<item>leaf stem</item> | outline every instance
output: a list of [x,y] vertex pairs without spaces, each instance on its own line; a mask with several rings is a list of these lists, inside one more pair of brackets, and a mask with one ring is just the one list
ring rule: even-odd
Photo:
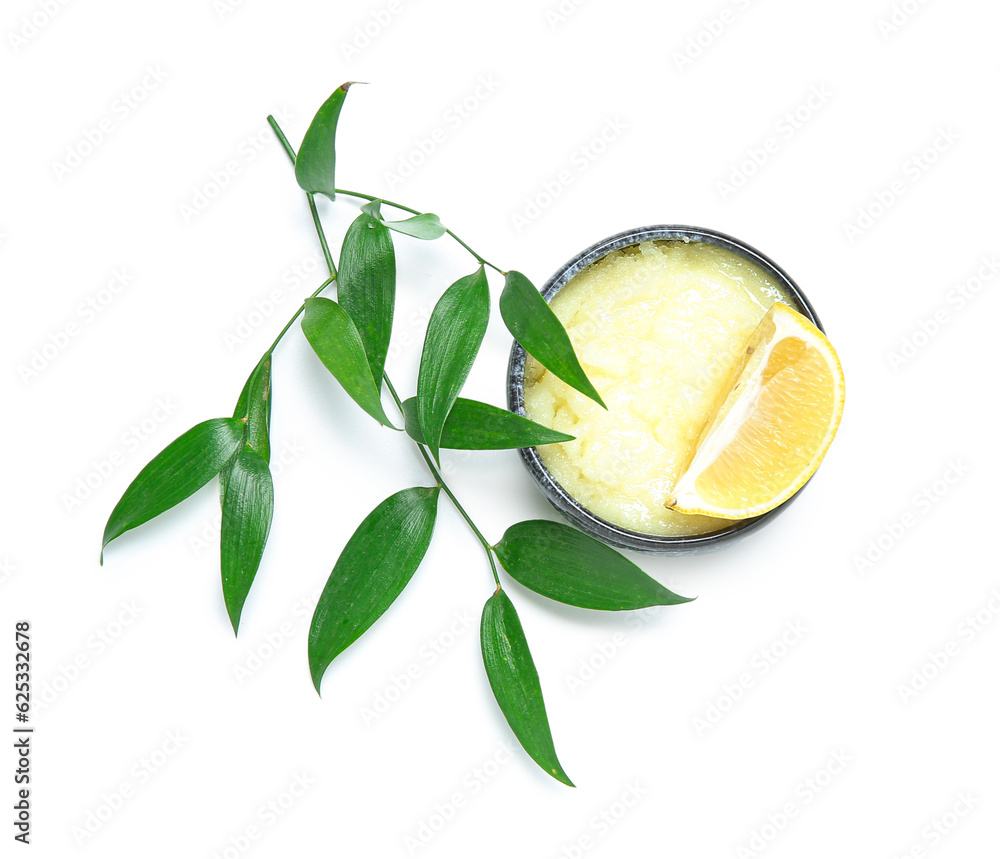
[[[499,590],[500,581],[492,547],[483,535],[447,484],[424,445],[415,442],[424,460],[438,485],[443,489],[467,523],[483,547],[489,560],[493,577]],[[324,229],[318,215],[312,194],[307,192],[317,234],[323,250],[331,276],[313,295],[314,297],[331,282],[336,279],[337,273],[329,251]],[[392,207],[418,215],[423,213],[409,207],[363,193],[336,189],[336,193],[372,201],[378,199]],[[289,157],[294,167],[296,157],[295,152],[273,117],[268,115],[267,120]],[[448,234],[470,253],[480,264],[489,266],[501,274],[507,274],[482,257],[451,231],[447,230]],[[402,402],[387,375],[383,373],[383,379],[398,409],[402,412]],[[301,306],[277,339],[277,343],[302,311]]]
[[[342,189],[334,189],[336,193],[370,201],[380,200],[391,207],[416,215],[425,214],[420,211],[399,203],[364,193]],[[294,166],[296,162],[296,153],[273,116],[269,115],[266,119]],[[447,234],[472,255],[480,264],[488,266],[503,276],[506,272],[480,255],[457,235],[452,230],[445,228]],[[319,226],[318,217],[312,193],[307,193],[313,218],[316,225],[330,271],[335,274],[333,264],[323,231]]]
[[296,155],[295,151],[287,139],[277,122],[272,115],[268,115],[267,121],[286,152],[294,167],[296,161]]
[[[444,479],[425,446],[419,443],[415,443],[432,475],[437,483],[449,497],[483,547],[489,560],[493,576],[498,588],[500,587],[500,581],[492,547],[466,511]],[[383,378],[392,398],[402,414],[402,402],[387,375],[383,373]]]
[[[336,193],[372,201],[379,200],[387,205],[415,215],[425,214],[415,209],[380,197],[363,193],[337,188]],[[507,273],[481,256],[450,229],[445,228],[447,234],[472,255],[479,263],[490,267],[502,275]]]
[[319,216],[313,193],[307,193],[310,209],[313,221],[316,226],[323,253],[329,270],[333,278],[337,278],[337,271],[324,233],[321,227]]
[[[313,193],[306,193],[313,221],[317,228],[323,252],[330,272],[334,279],[337,275],[336,268],[324,234],[320,228],[319,216]],[[294,168],[296,162],[296,153],[277,122],[272,115],[268,115],[267,121],[290,159]]]

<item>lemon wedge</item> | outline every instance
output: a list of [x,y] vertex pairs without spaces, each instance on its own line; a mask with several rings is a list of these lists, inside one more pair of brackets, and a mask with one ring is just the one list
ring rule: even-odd
[[679,512],[739,520],[758,516],[780,505],[801,488],[817,469],[837,431],[844,408],[844,376],[837,354],[824,334],[804,316],[779,301],[773,305],[752,334],[713,413],[694,450],[691,461],[678,478],[666,506]]

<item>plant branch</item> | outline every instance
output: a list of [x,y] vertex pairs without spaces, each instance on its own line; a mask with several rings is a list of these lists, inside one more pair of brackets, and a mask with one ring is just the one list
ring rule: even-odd
[[[336,279],[337,273],[329,247],[320,225],[318,212],[315,201],[314,194],[307,192],[308,203],[313,221],[316,226],[327,265],[332,277]],[[296,154],[294,149],[273,116],[269,114],[267,121],[292,163],[294,168],[296,162]]]
[[[389,206],[416,215],[425,214],[417,210],[402,204],[364,193],[340,189],[336,189],[336,193],[371,201],[379,200]],[[274,117],[270,115],[266,119],[294,166],[296,162],[296,154]],[[490,267],[502,275],[506,275],[506,272],[480,255],[450,229],[445,228],[447,234],[474,257],[481,264]],[[333,264],[319,220],[312,194],[307,192],[314,222],[331,272],[335,275]]]
[[[499,590],[500,581],[492,547],[447,484],[424,445],[415,442],[426,464],[437,484],[449,497],[483,547],[489,560],[493,577]],[[307,193],[317,234],[326,258],[331,277],[312,295],[314,296],[336,278],[337,274],[329,251],[325,233],[315,207],[312,193]],[[294,167],[296,157],[295,152],[273,117],[268,115],[268,121],[289,157]],[[503,271],[479,255],[448,229],[448,234],[473,255],[482,265],[488,265],[504,275]],[[383,374],[383,378],[393,400],[402,415],[402,403],[387,374]],[[382,199],[370,195],[337,189],[337,193],[369,200]],[[417,215],[422,213],[408,207],[385,200],[381,200],[388,205]],[[301,306],[274,343],[277,343],[302,311]]]
[[337,278],[337,273],[329,247],[322,229],[315,201],[314,194],[307,192],[307,196],[313,221],[316,227],[324,256],[329,270],[333,278]]
[[[446,493],[469,526],[482,545],[488,557],[494,579],[499,587],[500,583],[492,548],[488,542],[454,494],[435,465],[424,445],[414,442],[436,482]],[[403,414],[402,403],[387,374],[383,373],[383,377],[390,394],[401,414]],[[321,222],[317,219],[315,223],[321,243],[326,244],[324,231]]]
[[[351,191],[337,188],[336,193],[371,201],[378,200],[387,205],[415,215],[425,214],[415,209],[380,197],[359,192]],[[472,255],[480,264],[488,266],[502,275],[506,275],[506,272],[484,258],[474,250],[450,229],[445,228],[447,234]]]
[[[500,581],[492,547],[447,484],[425,446],[417,442],[414,442],[438,485],[443,489],[467,523],[483,547],[489,560],[493,576],[498,588],[500,587]],[[402,402],[387,375],[383,373],[383,378],[393,400],[402,415]]]
[[277,122],[272,115],[268,115],[267,121],[286,152],[294,167],[296,161],[296,155],[295,151],[287,139]]

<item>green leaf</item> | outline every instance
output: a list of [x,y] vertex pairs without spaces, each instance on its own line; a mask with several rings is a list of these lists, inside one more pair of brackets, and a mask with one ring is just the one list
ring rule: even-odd
[[[265,463],[269,462],[270,452],[270,443],[269,434],[271,414],[271,353],[267,352],[255,368],[243,388],[234,411],[234,416],[244,424],[244,444],[254,451],[264,459]],[[230,471],[235,460],[235,455],[219,474],[220,501],[224,499]]]
[[[459,397],[455,401],[443,428],[440,447],[446,449],[481,450],[496,450],[520,448],[573,440],[573,436],[558,432],[507,410],[484,403]],[[403,403],[406,431],[418,444],[426,444],[417,417],[417,401],[414,396]]]
[[308,341],[322,362],[341,384],[349,395],[369,414],[382,424],[394,428],[385,413],[380,400],[380,394],[365,352],[361,337],[353,321],[343,307],[328,298],[307,298],[305,302],[305,310],[302,327]]
[[505,593],[498,588],[484,607],[481,626],[481,643],[484,663],[491,687],[502,712],[518,740],[532,759],[545,771],[564,784],[574,786],[564,771],[557,758],[548,722],[538,676],[516,610]]
[[230,468],[222,504],[221,541],[221,568],[223,592],[227,609],[234,631],[238,633],[242,609],[259,567],[270,529],[273,513],[273,486],[268,464],[261,456],[246,445],[235,457]]
[[381,389],[384,366],[390,342],[395,299],[395,259],[391,235],[384,225],[367,213],[362,213],[349,227],[342,246],[338,276],[338,300],[357,326],[377,387]]
[[249,377],[241,393],[233,415],[245,424],[245,443],[268,464],[270,456],[270,444],[269,435],[272,405],[271,396],[271,369],[272,357],[270,351],[263,357]]
[[438,460],[443,428],[450,411],[467,378],[486,332],[490,309],[489,287],[484,269],[481,265],[474,274],[460,279],[445,291],[436,305],[429,321],[418,374],[417,403],[421,431],[433,456]]
[[157,516],[187,498],[217,475],[239,448],[243,437],[243,424],[236,418],[218,418],[202,422],[189,430],[169,445],[145,466],[129,486],[110,515],[103,537],[102,551],[113,539]]
[[447,229],[440,221],[437,215],[429,213],[419,214],[401,221],[387,221],[380,211],[381,200],[374,200],[360,207],[362,211],[367,213],[391,230],[423,240],[431,240],[439,238],[447,233]]
[[308,649],[310,670],[315,688],[319,691],[323,675],[333,659],[355,641],[385,612],[407,584],[426,553],[435,523],[439,488],[416,487],[401,491],[382,502],[359,526],[341,553],[320,597],[310,627]]
[[509,528],[502,539],[494,548],[503,567],[514,579],[530,589],[553,600],[588,609],[613,611],[638,609],[658,605],[672,605],[692,601],[668,590],[621,554],[603,543],[567,525],[546,520],[533,520],[517,523]]
[[360,206],[362,212],[367,214],[379,221],[384,223],[384,219],[381,213],[380,208],[382,200],[378,199],[374,199]]
[[338,120],[348,89],[355,82],[348,82],[341,85],[324,103],[314,117],[304,137],[295,162],[295,176],[298,184],[304,190],[311,193],[322,193],[331,199],[335,199],[335,140]]
[[447,233],[447,229],[441,222],[437,215],[430,213],[424,213],[399,221],[382,221],[390,230],[424,240],[433,240],[439,238]]
[[524,275],[516,271],[506,273],[505,286],[499,302],[501,314],[508,329],[522,347],[545,367],[569,385],[606,408],[600,396],[587,377],[579,362],[564,327],[538,291]]

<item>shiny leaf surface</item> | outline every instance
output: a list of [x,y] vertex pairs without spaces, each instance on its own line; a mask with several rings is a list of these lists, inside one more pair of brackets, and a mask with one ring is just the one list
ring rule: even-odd
[[189,430],[169,445],[147,464],[128,487],[109,517],[103,537],[102,550],[115,538],[168,510],[191,495],[214,478],[238,450],[243,438],[243,423],[234,418],[218,418],[202,422]]
[[486,332],[490,309],[489,287],[483,266],[473,274],[460,279],[447,289],[436,304],[428,324],[418,375],[417,392],[417,412],[422,434],[433,456],[438,458],[443,428],[453,405],[466,380]]
[[331,199],[335,199],[335,170],[336,162],[335,143],[338,120],[349,88],[353,82],[348,82],[341,85],[324,103],[314,117],[304,137],[295,161],[295,173],[296,181],[303,190],[312,193],[322,193]]
[[324,365],[341,384],[346,392],[369,414],[382,424],[392,426],[381,404],[379,391],[366,355],[361,337],[353,321],[344,309],[334,301],[324,298],[310,298],[305,301],[305,310],[302,327],[308,341]]
[[346,544],[322,592],[313,616],[309,634],[308,651],[310,670],[314,685],[319,692],[323,674],[334,659],[365,632],[384,613],[403,590],[422,560],[430,542],[436,517],[439,488],[414,487],[397,493],[382,502],[361,524]]
[[273,489],[271,475],[267,462],[251,448],[245,446],[236,456],[228,470],[228,478],[222,504],[221,543],[221,568],[223,592],[227,609],[234,631],[238,632],[242,609],[259,567],[270,529],[273,513]]
[[[442,449],[487,450],[513,449],[573,440],[573,436],[558,432],[507,410],[488,404],[459,397],[455,402],[443,427],[440,445]],[[406,432],[419,444],[425,443],[417,417],[417,398],[411,398],[403,402]]]
[[531,758],[547,773],[568,786],[574,786],[564,771],[557,757],[546,712],[539,680],[517,612],[506,594],[499,589],[485,604],[481,624],[481,645],[485,669],[498,704],[514,734]]
[[363,212],[350,226],[345,236],[341,251],[338,279],[338,301],[354,322],[361,337],[376,386],[380,389],[391,335],[394,311],[396,271],[394,250],[389,230],[377,219]]
[[526,587],[553,600],[584,608],[610,611],[631,610],[660,605],[672,605],[691,601],[670,591],[614,549],[568,525],[547,520],[533,520],[517,523],[509,528],[494,549],[503,567],[512,577]]
[[509,271],[505,279],[505,286],[500,299],[500,311],[508,330],[525,350],[545,367],[569,385],[604,407],[603,401],[581,367],[565,329],[538,291],[524,275],[516,271]]

